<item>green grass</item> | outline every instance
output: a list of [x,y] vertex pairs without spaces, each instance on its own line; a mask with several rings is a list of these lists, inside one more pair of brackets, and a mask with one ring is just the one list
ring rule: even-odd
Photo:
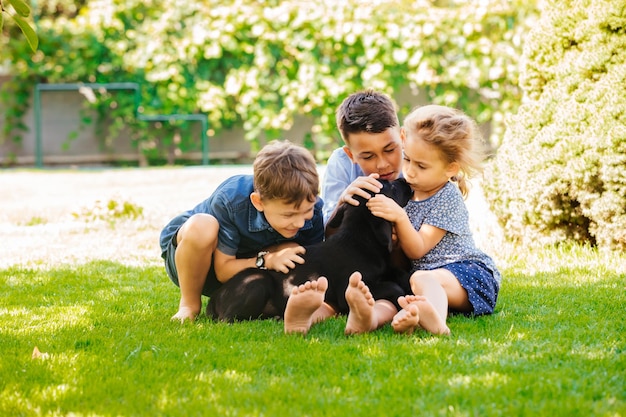
[[[503,269],[504,280],[496,315],[477,318],[453,317],[448,321],[453,333],[451,337],[434,337],[420,332],[412,336],[395,335],[388,327],[363,336],[343,337],[344,317],[314,326],[307,337],[282,335],[282,323],[274,321],[245,322],[232,325],[201,320],[183,325],[168,321],[178,305],[178,291],[160,267],[137,268],[105,261],[52,269],[14,267],[0,272],[0,415],[147,416],[341,416],[565,416],[626,416],[626,255],[600,253],[584,247],[549,248],[511,257]],[[44,353],[42,357],[32,358],[34,346]]]

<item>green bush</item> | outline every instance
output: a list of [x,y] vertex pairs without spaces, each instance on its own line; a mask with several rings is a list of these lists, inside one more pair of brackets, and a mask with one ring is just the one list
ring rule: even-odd
[[[11,62],[12,80],[5,84],[3,98],[6,109],[3,137],[19,141],[22,117],[27,111],[33,82],[138,82],[142,87],[143,114],[206,113],[209,121],[209,136],[231,126],[243,126],[249,139],[259,146],[259,138],[271,139],[282,135],[303,115],[313,120],[307,144],[319,151],[321,158],[341,140],[334,123],[334,111],[346,95],[363,88],[375,88],[391,95],[407,89],[424,93],[427,101],[461,107],[482,122],[492,121],[496,129],[501,115],[517,107],[520,95],[517,85],[517,66],[523,32],[535,9],[535,2],[503,0],[420,3],[407,0],[302,2],[298,0],[225,2],[221,0],[151,1],[132,0],[112,3],[86,2],[60,16],[46,11],[38,21],[40,48],[35,55],[11,38],[0,39],[0,61]],[[135,132],[133,138],[142,149],[154,149],[156,145],[173,147],[183,151],[196,150],[198,143],[186,141],[185,126],[134,125],[132,98],[125,102],[121,94],[96,94],[93,106],[113,122],[112,135],[125,125]],[[183,140],[164,142],[163,136],[178,137]]]
[[552,241],[569,240],[588,242],[606,248],[626,249],[626,10],[623,0],[588,1],[553,1],[548,3],[537,26],[529,34],[522,58],[523,64],[520,75],[524,98],[517,114],[511,119],[502,144],[487,171],[485,188],[487,197],[509,236],[516,240],[530,242],[537,239]]
[[109,223],[113,227],[118,220],[135,220],[143,217],[143,207],[137,205],[131,202],[122,200],[119,195],[106,201],[96,200],[92,207],[84,207],[78,212],[71,213],[75,219],[90,222],[104,221]]

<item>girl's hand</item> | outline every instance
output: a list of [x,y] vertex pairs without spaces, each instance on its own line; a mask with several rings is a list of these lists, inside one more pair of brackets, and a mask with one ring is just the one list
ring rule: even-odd
[[306,250],[301,246],[297,246],[295,247],[289,247],[278,250],[274,252],[271,252],[265,255],[265,264],[266,268],[285,273],[287,273],[298,264],[303,264],[304,260],[300,255],[304,254]]
[[367,200],[370,199],[371,196],[367,189],[373,193],[379,193],[382,188],[382,184],[377,179],[379,176],[376,172],[367,176],[362,176],[357,178],[344,190],[339,199],[339,203],[346,203],[357,207],[360,203],[353,196],[359,196]]
[[382,194],[378,194],[367,201],[367,206],[374,215],[389,221],[395,224],[401,219],[407,215],[403,208],[398,205],[394,200]]

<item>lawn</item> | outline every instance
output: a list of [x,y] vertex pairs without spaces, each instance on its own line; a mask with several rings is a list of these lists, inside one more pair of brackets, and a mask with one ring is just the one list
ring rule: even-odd
[[[178,170],[59,172],[0,171],[0,237],[4,243],[0,262],[0,415],[15,416],[179,416],[198,415],[241,416],[348,416],[471,415],[626,416],[626,255],[570,245],[554,247],[520,248],[505,244],[487,232],[477,240],[491,243],[505,279],[495,315],[477,318],[451,317],[451,337],[434,337],[426,334],[396,335],[388,327],[367,335],[344,337],[345,317],[314,326],[306,337],[283,335],[281,322],[263,321],[228,324],[210,322],[205,318],[183,325],[168,321],[178,304],[178,292],[165,275],[158,256],[157,233],[170,216],[205,197],[220,178],[249,168],[233,167],[226,170],[211,168]],[[144,210],[140,219],[127,218],[126,211],[109,210],[95,199],[129,203]],[[487,221],[486,213],[475,214],[476,222]],[[475,230],[491,230],[491,225],[475,224]]]

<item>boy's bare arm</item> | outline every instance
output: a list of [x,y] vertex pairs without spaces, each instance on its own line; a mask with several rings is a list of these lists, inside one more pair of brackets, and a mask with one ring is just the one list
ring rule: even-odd
[[[269,253],[265,255],[265,268],[286,273],[297,264],[301,264],[305,261],[300,255],[304,253],[305,249],[301,246],[294,244],[285,244],[287,245],[269,248]],[[218,249],[214,252],[214,266],[217,278],[220,282],[224,283],[237,273],[247,268],[256,267],[256,256],[251,258],[236,258],[236,256],[227,255]]]

